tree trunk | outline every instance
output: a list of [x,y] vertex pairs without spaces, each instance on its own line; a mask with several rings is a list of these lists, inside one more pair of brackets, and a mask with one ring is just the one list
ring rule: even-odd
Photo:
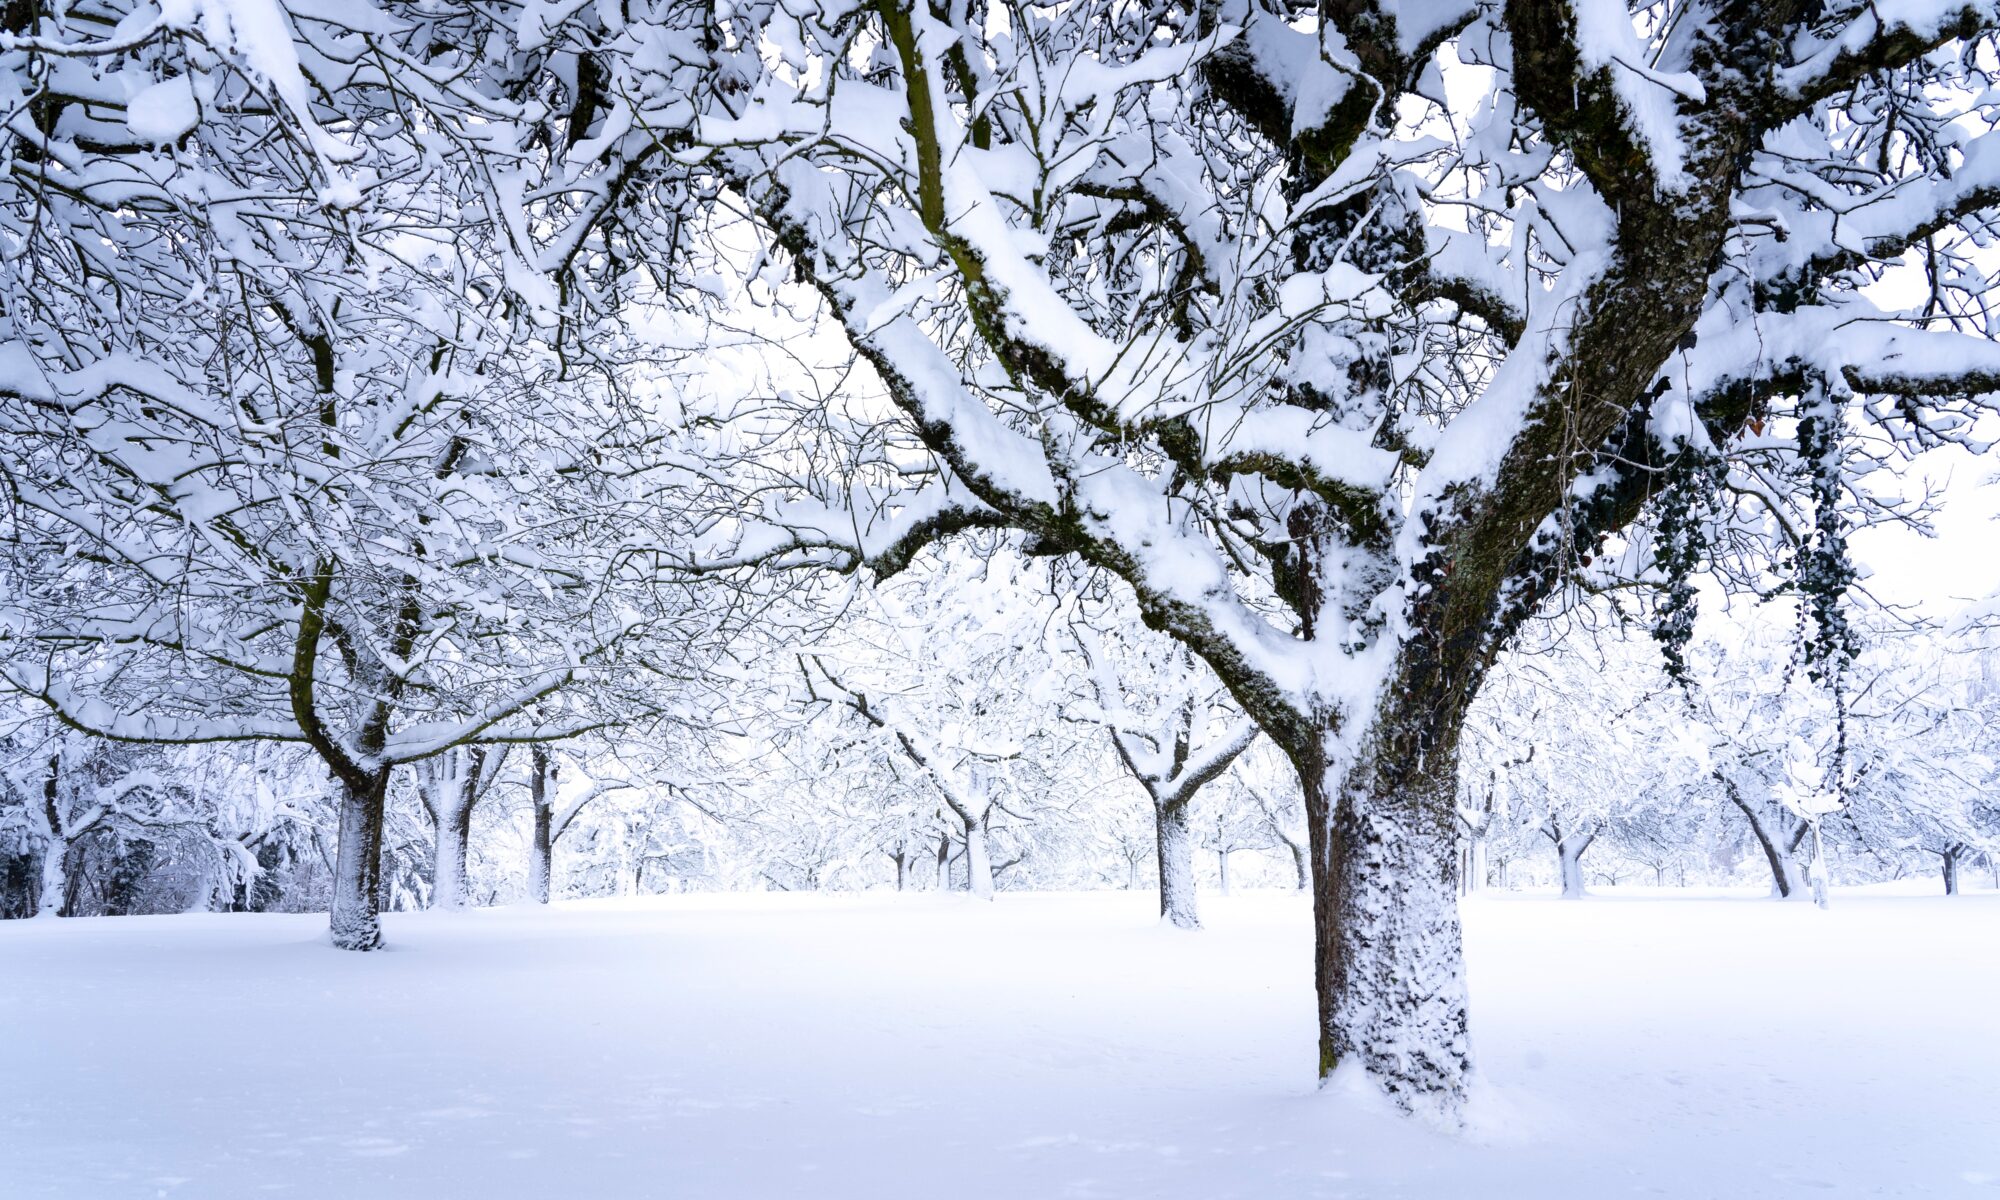
[[1311,877],[1309,859],[1304,846],[1288,839],[1286,845],[1291,854],[1294,864],[1296,876],[1295,887],[1297,891],[1304,892],[1311,888]]
[[530,786],[534,820],[529,851],[528,876],[528,893],[532,902],[545,905],[550,901],[552,876],[552,834],[553,812],[547,786],[549,767],[547,750],[538,745],[532,749]]
[[464,909],[469,888],[467,861],[471,806],[461,807],[453,804],[436,823],[433,864],[432,908],[457,912]]
[[461,911],[467,906],[469,894],[467,862],[471,819],[481,793],[488,752],[484,746],[474,746],[452,754],[462,754],[457,770],[445,773],[432,784],[436,790],[432,811],[435,831],[431,907],[447,911]]
[[1163,919],[1177,929],[1200,930],[1192,855],[1192,841],[1189,830],[1190,804],[1183,800],[1176,803],[1155,803],[1156,819],[1156,847],[1159,881],[1160,912]]
[[1325,751],[1313,746],[1293,757],[1304,790],[1312,852],[1318,1010],[1320,1025],[1319,1071],[1323,1081],[1344,1063],[1357,1064],[1401,1106],[1454,1118],[1463,1102],[1468,1071],[1467,1006],[1457,902],[1455,738],[1442,747],[1417,737],[1397,739],[1372,731],[1342,781],[1329,780]]
[[62,915],[67,891],[66,867],[70,843],[66,837],[61,816],[60,795],[61,760],[59,755],[50,756],[43,782],[43,819],[47,830],[40,867],[40,877],[35,916],[39,918],[54,918]]
[[950,854],[951,840],[948,832],[941,832],[936,856],[935,885],[938,891],[947,891],[950,887]]
[[1758,807],[1747,802],[1733,782],[1718,775],[1730,799],[1745,816],[1773,874],[1772,898],[1789,899],[1809,898],[1810,890],[1791,859],[1788,846],[1796,844],[1797,838],[1784,836],[1774,825],[1776,814],[1757,812]]
[[378,949],[383,945],[378,912],[381,875],[381,847],[389,772],[384,768],[362,782],[342,780],[339,817],[339,835],[330,908],[330,927],[333,944],[340,949],[363,951]]
[[1594,835],[1581,837],[1573,834],[1557,840],[1561,889],[1561,898],[1566,899],[1582,899],[1585,895],[1585,881],[1581,862],[1584,854],[1594,840]]
[[977,898],[991,900],[995,892],[993,872],[987,840],[987,814],[974,821],[965,821],[965,856],[967,867],[967,891]]
[[1952,846],[1940,852],[1944,887],[1946,896],[1956,896],[1959,892],[1959,862],[1964,848],[1960,846]]
[[896,890],[900,893],[905,890],[909,871],[910,857],[907,847],[903,845],[899,845],[893,857],[896,869]]
[[67,880],[65,868],[68,846],[58,837],[45,842],[40,865],[40,877],[35,918],[54,918],[62,915],[67,888]]

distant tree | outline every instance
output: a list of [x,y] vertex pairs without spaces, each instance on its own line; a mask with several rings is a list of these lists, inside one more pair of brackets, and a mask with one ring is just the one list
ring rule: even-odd
[[[952,816],[951,838],[960,845],[966,890],[991,899],[1004,860],[995,858],[995,833],[1032,824],[1033,814],[1060,802],[1053,787],[1081,736],[1056,719],[1072,686],[1044,632],[1053,615],[1050,604],[1019,586],[997,587],[979,604],[970,589],[935,586],[939,578],[1001,571],[1003,561],[967,555],[942,557],[905,587],[872,590],[810,654],[796,656],[796,669],[806,703],[834,712],[848,728],[871,730],[870,744],[883,756],[882,776],[921,778]],[[1026,842],[1017,838],[1011,866],[1023,860]]]
[[493,750],[479,743],[455,748],[414,765],[414,788],[434,831],[430,906],[454,912],[469,904],[467,860],[474,809],[505,769],[509,747],[504,744]]
[[42,722],[17,729],[8,740],[4,801],[0,801],[0,826],[39,863],[31,916],[80,915],[83,897],[90,897],[92,910],[111,915],[143,910],[142,889],[159,866],[163,846],[202,856],[195,895],[205,900],[210,877],[247,882],[262,870],[252,854],[237,841],[217,836],[192,795],[159,754],[139,747],[101,744]]
[[[1143,642],[1144,634],[1101,633],[1089,613],[1073,614],[1069,629],[1087,668],[1091,702],[1075,710],[1103,728],[1127,774],[1145,791],[1155,815],[1155,846],[1161,917],[1178,929],[1200,929],[1191,848],[1190,822],[1198,793],[1222,775],[1258,737],[1257,727],[1232,706],[1220,683],[1180,645]],[[1227,894],[1226,850],[1222,850],[1222,888]]]

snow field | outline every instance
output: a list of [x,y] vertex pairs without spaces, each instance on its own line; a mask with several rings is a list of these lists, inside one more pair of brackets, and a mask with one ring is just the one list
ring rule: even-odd
[[385,917],[390,950],[366,955],[333,952],[321,916],[201,916],[0,922],[0,1197],[655,1197],[772,1200],[789,1197],[1194,1198],[2000,1196],[2000,894],[1940,898],[1840,893],[1829,911],[1742,896],[1691,898],[1634,890],[1580,903],[1486,895],[1464,905],[1479,1079],[1469,1131],[1452,1135],[1389,1114],[1365,1091],[1314,1088],[1307,904],[1292,894],[1204,897],[1204,933],[1161,928],[1149,894],[1004,895],[990,906],[954,897],[721,895]]

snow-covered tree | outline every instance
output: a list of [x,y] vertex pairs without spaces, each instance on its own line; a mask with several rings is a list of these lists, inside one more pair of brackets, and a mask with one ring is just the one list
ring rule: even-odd
[[[1155,850],[1162,919],[1180,929],[1199,929],[1190,826],[1197,794],[1226,771],[1257,737],[1257,727],[1233,708],[1219,682],[1180,645],[1137,630],[1129,615],[1114,608],[1112,612],[1126,621],[1108,621],[1100,614],[1078,612],[1071,617],[1071,634],[1087,668],[1091,702],[1082,713],[1105,730],[1123,767],[1145,792],[1155,815]],[[1211,845],[1224,855],[1223,891],[1227,892],[1226,849]],[[1134,632],[1100,632],[1099,624]]]
[[98,742],[42,721],[21,723],[7,736],[0,771],[0,835],[21,847],[38,864],[31,916],[79,915],[81,896],[94,891],[93,911],[113,914],[147,910],[141,891],[177,878],[178,907],[210,907],[217,894],[227,896],[257,880],[265,872],[251,846],[256,838],[226,836],[211,813],[201,774],[184,771],[157,749]]
[[[188,745],[264,740],[310,747],[342,797],[331,926],[337,946],[375,947],[384,806],[395,769],[471,743],[564,737],[644,712],[645,639],[672,621],[652,547],[671,539],[679,510],[660,485],[659,422],[629,376],[662,356],[623,314],[645,298],[644,278],[619,262],[673,256],[672,172],[652,132],[634,132],[604,89],[590,49],[615,33],[595,11],[520,23],[474,8],[403,3],[303,9],[107,2],[10,8],[1,65],[15,115],[0,136],[0,157],[23,168],[0,177],[0,224],[9,246],[0,334],[0,485],[6,492],[0,678],[73,729],[116,741]],[[599,694],[566,708],[559,694],[584,684]]]
[[1292,861],[1296,888],[1303,892],[1311,887],[1310,840],[1305,827],[1305,817],[1296,781],[1289,764],[1276,750],[1261,742],[1237,762],[1231,783],[1243,790],[1262,816],[1271,841],[1284,847]]
[[434,831],[430,906],[455,911],[468,906],[467,860],[474,810],[505,769],[509,747],[504,745],[492,750],[480,743],[454,748],[415,765],[414,789]]
[[1874,668],[1869,683],[1845,715],[1850,764],[1840,806],[1826,822],[1835,836],[1853,840],[1862,851],[1879,855],[1914,852],[1935,860],[1946,895],[1958,893],[1960,869],[1976,855],[1992,856],[2000,846],[2000,766],[1991,747],[2000,712],[1983,683],[1953,660],[1962,649],[1947,642],[1933,645],[1898,645],[1886,651],[1893,659],[1863,662]]
[[1675,728],[1686,719],[1672,706],[1674,695],[1654,655],[1631,638],[1566,624],[1529,629],[1494,667],[1468,716],[1461,765],[1460,821],[1474,859],[1483,851],[1497,821],[1531,829],[1554,854],[1561,896],[1572,900],[1585,894],[1584,856],[1639,808],[1650,784],[1682,768],[1683,736]]
[[936,586],[939,577],[1004,571],[1007,560],[954,555],[936,566],[937,577],[913,577],[907,586],[868,591],[838,636],[852,640],[845,651],[832,638],[796,660],[806,699],[872,734],[871,743],[929,786],[955,821],[950,835],[962,848],[966,889],[987,899],[995,892],[994,834],[1007,825],[1033,824],[1051,775],[1061,774],[1054,761],[1080,737],[1058,717],[1067,688],[1045,634],[1052,608],[1014,583],[996,582],[985,604],[970,587]]
[[1226,786],[1206,791],[1195,820],[1197,841],[1215,857],[1218,893],[1225,896],[1232,894],[1232,857],[1240,851],[1271,851],[1279,842],[1268,816],[1242,786]]
[[[937,569],[931,543],[949,539],[1074,560],[1123,582],[1142,622],[1195,654],[1294,769],[1312,866],[1320,1073],[1354,1063],[1406,1107],[1457,1113],[1470,1066],[1456,894],[1467,716],[1527,621],[1585,591],[1649,587],[1669,675],[1691,685],[1702,571],[1799,604],[1796,733],[1707,774],[1757,826],[1782,881],[1803,823],[1859,822],[1869,759],[1848,731],[1859,639],[1847,616],[1852,526],[1925,514],[1875,474],[1903,454],[1979,441],[2000,377],[1981,253],[2000,193],[1992,4],[1383,0],[948,4],[514,5],[78,0],[0,14],[0,163],[0,680],[76,732],[143,745],[289,744],[331,778],[340,816],[331,923],[338,945],[376,946],[385,824],[400,821],[394,871],[412,892],[429,838],[392,792],[426,759],[625,724],[658,709],[656,672],[764,597],[704,610],[668,582],[745,579],[759,564],[912,574],[923,583],[903,604],[937,648],[850,662],[832,645],[791,638],[809,693],[923,776],[951,810],[971,886],[993,888],[992,837],[1015,838],[1017,879],[1038,871],[1058,824],[1015,811],[1027,795],[1055,808],[1082,758],[1048,746],[1068,679],[1042,637],[972,619],[979,596],[1007,595],[1006,571]],[[766,304],[736,329],[787,365],[723,404],[674,388],[671,358],[693,341],[664,308]],[[649,864],[688,865],[701,842],[624,803],[593,805],[591,872],[639,888]],[[766,335],[778,323],[843,349],[824,362]],[[1547,775],[1551,803],[1631,791]],[[54,845],[97,801],[76,798],[33,834]]]
[[[1297,769],[1314,844],[1321,1073],[1355,1062],[1405,1106],[1457,1111],[1469,1062],[1455,897],[1457,743],[1484,672],[1521,624],[1569,580],[1660,571],[1678,581],[1706,554],[1771,555],[1811,602],[1816,652],[1834,674],[1846,650],[1844,527],[1875,504],[1856,480],[1885,454],[1965,437],[2000,377],[1971,252],[1996,195],[1983,55],[1994,15],[1985,5],[1795,5],[1729,0],[1633,10],[1599,3],[1075,4],[1045,10],[878,4],[733,7],[720,29],[720,75],[695,134],[868,365],[905,422],[865,470],[814,491],[719,559],[796,549],[805,561],[903,565],[914,545],[980,525],[1021,529],[1037,553],[1074,555],[1127,581],[1146,620],[1200,655]],[[1914,308],[1869,285],[1894,269],[1914,276]],[[1693,593],[1678,584],[1665,631],[1670,652]],[[1621,535],[1654,512],[1658,538]]]

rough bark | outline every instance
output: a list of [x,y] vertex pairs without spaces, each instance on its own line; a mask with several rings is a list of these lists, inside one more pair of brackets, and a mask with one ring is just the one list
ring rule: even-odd
[[330,908],[330,927],[333,944],[340,949],[366,951],[380,948],[383,943],[378,912],[381,876],[380,859],[389,771],[382,768],[365,781],[344,782],[340,793],[339,834]]
[[1189,823],[1191,805],[1184,800],[1176,803],[1155,803],[1160,912],[1162,919],[1175,928],[1190,930],[1200,929]]
[[1321,1077],[1326,1078],[1343,1064],[1359,1064],[1402,1107],[1450,1116],[1463,1103],[1468,1069],[1467,1012],[1457,900],[1455,740],[1435,753],[1412,753],[1413,743],[1376,731],[1342,777],[1334,779],[1321,752],[1293,756],[1305,794],[1315,871],[1313,887]]

